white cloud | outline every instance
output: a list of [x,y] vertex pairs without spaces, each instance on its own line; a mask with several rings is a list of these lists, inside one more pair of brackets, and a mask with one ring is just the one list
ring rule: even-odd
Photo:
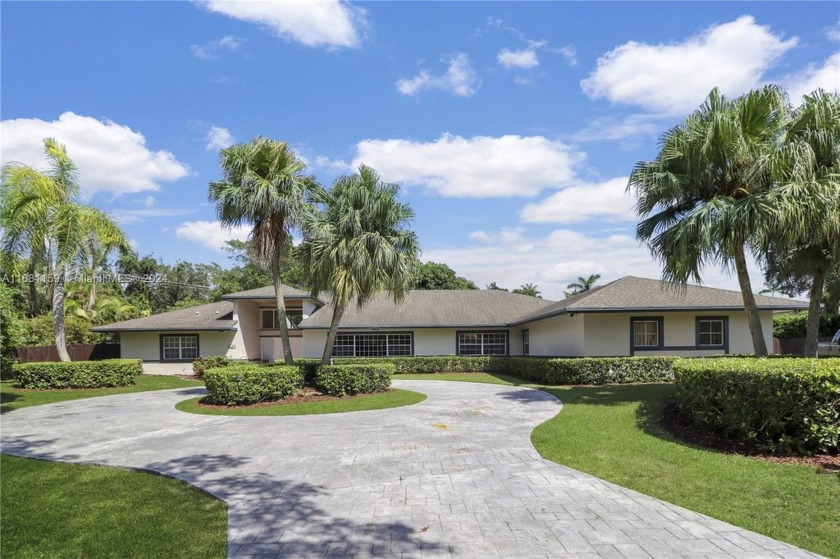
[[0,159],[2,163],[19,162],[41,169],[46,161],[43,152],[43,139],[51,137],[64,144],[70,157],[78,167],[80,184],[83,196],[88,197],[98,192],[110,192],[118,195],[122,194],[159,190],[160,182],[177,180],[187,175],[189,168],[168,151],[152,151],[147,148],[145,138],[141,133],[109,120],[102,120],[65,111],[56,121],[46,121],[33,118],[0,121]]
[[506,48],[498,52],[497,59],[500,64],[507,69],[531,69],[539,65],[539,59],[535,50],[530,48],[517,51],[512,51]]
[[626,192],[628,177],[618,177],[599,183],[582,183],[569,186],[541,201],[526,205],[519,215],[523,222],[552,223],[573,223],[595,219],[610,221],[634,221],[636,217],[634,209],[635,199],[631,193]]
[[213,150],[226,148],[234,144],[236,141],[228,129],[222,127],[210,126],[205,136],[206,144],[206,149],[211,151]]
[[153,196],[149,195],[150,196],[146,196],[143,200],[143,205],[148,208],[153,206],[156,204],[156,200]]
[[802,96],[812,93],[817,89],[821,88],[829,92],[840,92],[840,53],[835,53],[823,62],[823,66],[810,65],[799,73],[789,76],[783,80],[792,102],[797,105],[801,102]]
[[491,238],[486,232],[478,230],[480,231],[475,231],[469,234],[469,239],[474,240],[480,242],[490,242]]
[[657,136],[664,132],[672,119],[666,115],[646,114],[632,114],[619,118],[612,116],[599,117],[593,120],[584,128],[575,132],[572,137],[576,142],[591,142],[617,140],[636,139]]
[[571,66],[576,66],[578,62],[576,57],[577,51],[575,47],[571,45],[558,48],[558,52],[566,59],[567,63]]
[[542,189],[559,187],[574,178],[576,164],[583,160],[584,155],[568,144],[540,136],[527,137],[512,135],[498,137],[478,136],[470,138],[446,134],[429,143],[401,139],[365,140],[357,144],[353,168],[363,164],[376,168],[385,180],[407,186],[421,186],[443,196],[481,198],[537,195]]
[[[545,298],[551,300],[561,300],[567,285],[578,277],[596,273],[602,274],[600,285],[627,275],[657,279],[661,277],[661,266],[650,255],[648,249],[637,242],[633,235],[632,226],[627,226],[626,233],[601,236],[595,236],[568,229],[558,229],[544,236],[530,237],[524,229],[504,229],[497,233],[486,233],[489,241],[476,240],[480,243],[461,247],[441,247],[423,251],[423,260],[446,263],[460,275],[468,278],[480,285],[486,285],[494,281],[501,287],[514,288],[526,283],[536,283]],[[737,279],[719,270],[710,268],[703,271],[704,285],[728,289],[738,290]],[[762,283],[762,274],[752,261],[749,266],[754,288],[759,289]]]
[[148,219],[166,217],[183,216],[194,212],[195,210],[191,209],[177,208],[151,208],[147,207],[147,209],[116,209],[111,212],[113,218],[123,225],[147,221]]
[[229,0],[199,0],[198,4],[212,12],[223,14],[236,19],[265,26],[284,39],[298,42],[308,47],[355,47],[359,45],[367,25],[365,10],[338,0],[233,1]]
[[225,36],[218,40],[209,41],[201,45],[193,44],[190,48],[193,55],[197,58],[209,60],[218,58],[220,54],[226,51],[232,52],[238,50],[242,44],[243,40],[231,35]]
[[760,85],[765,71],[772,66],[780,56],[796,45],[798,41],[795,37],[785,40],[765,26],[757,25],[752,16],[743,16],[734,21],[710,27],[680,43],[652,45],[632,41],[619,46],[602,56],[597,63],[597,67],[581,84],[583,91],[592,98],[605,98],[612,102],[640,106],[650,110],[679,114],[695,109],[701,104],[711,89],[717,86],[727,95],[738,95]]
[[234,239],[244,241],[248,238],[251,228],[245,225],[234,228],[224,228],[219,221],[213,221],[197,220],[199,221],[185,222],[176,228],[176,234],[177,238],[199,243],[207,248],[222,253],[225,246],[226,241]]
[[458,53],[452,56],[441,60],[448,65],[446,73],[439,75],[434,75],[424,69],[418,74],[412,78],[404,78],[397,81],[396,86],[398,91],[404,95],[412,96],[429,89],[439,89],[448,91],[458,96],[467,97],[472,96],[477,91],[481,84],[481,80],[473,69],[468,56],[463,53]]

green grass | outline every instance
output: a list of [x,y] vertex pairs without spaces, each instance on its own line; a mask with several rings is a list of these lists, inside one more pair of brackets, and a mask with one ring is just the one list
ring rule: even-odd
[[44,404],[100,396],[166,389],[185,388],[204,385],[202,381],[185,380],[177,376],[154,375],[139,375],[134,386],[90,389],[36,390],[20,389],[13,387],[13,381],[9,380],[0,382],[0,412],[4,413],[25,407]]
[[283,416],[339,413],[392,408],[416,404],[426,399],[426,395],[412,391],[395,389],[384,393],[312,402],[281,404],[271,406],[251,407],[208,408],[197,405],[201,398],[195,398],[176,403],[176,409],[187,412],[199,414],[215,415],[256,416]]
[[225,503],[180,481],[158,475],[107,467],[58,463],[1,455],[0,460],[0,518],[3,556],[22,559],[95,557],[100,558],[215,558],[226,557],[227,515]]
[[[532,443],[545,458],[652,496],[830,557],[840,557],[840,475],[822,472],[813,467],[774,463],[754,458],[700,449],[675,440],[657,424],[664,401],[675,389],[668,384],[585,387],[540,387],[564,401],[564,408],[556,417],[537,427],[532,434]],[[499,375],[470,374],[465,380],[500,384]],[[459,380],[460,374],[430,374],[411,377],[433,380]]]

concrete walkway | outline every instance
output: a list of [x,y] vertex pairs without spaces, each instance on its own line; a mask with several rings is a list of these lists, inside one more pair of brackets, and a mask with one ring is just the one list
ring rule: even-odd
[[285,417],[232,417],[186,414],[173,409],[176,402],[203,393],[201,388],[110,396],[20,409],[2,416],[2,452],[69,462],[91,462],[148,469],[188,481],[229,502],[229,555],[233,557],[572,557],[580,559],[591,557],[815,557],[800,549],[620,487],[541,459],[529,441],[532,428],[560,412],[562,403],[543,391],[505,386],[435,381],[398,381],[393,384],[429,395],[421,404],[395,409],[330,415]]

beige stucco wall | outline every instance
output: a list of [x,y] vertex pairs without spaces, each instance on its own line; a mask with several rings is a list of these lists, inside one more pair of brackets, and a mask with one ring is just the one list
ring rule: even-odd
[[584,342],[584,318],[581,314],[574,317],[566,315],[555,317],[535,322],[522,326],[529,330],[529,341],[530,345],[529,356],[583,356],[585,351]]
[[199,354],[205,356],[226,355],[230,345],[234,343],[235,331],[218,332],[214,331],[191,332],[177,331],[171,332],[124,332],[120,333],[121,353],[122,358],[137,358],[147,361],[160,361],[160,336],[168,334],[180,334],[184,335],[195,334],[199,335]]
[[[704,316],[727,316],[729,325],[729,352],[751,354],[753,350],[752,342],[744,312],[695,312],[608,313],[583,315],[585,335],[585,356],[621,356],[630,355],[630,317],[663,317],[663,339],[665,347],[660,350],[644,351],[636,351],[636,355],[711,355],[724,352],[720,350],[668,350],[674,346],[694,346],[696,342],[696,318]],[[772,348],[772,312],[761,312],[761,317],[764,335],[768,348]]]

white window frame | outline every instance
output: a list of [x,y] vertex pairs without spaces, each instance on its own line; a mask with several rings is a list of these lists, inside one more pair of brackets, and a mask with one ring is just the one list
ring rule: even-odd
[[[161,361],[190,361],[194,360],[200,355],[199,350],[199,336],[196,334],[167,334],[161,336],[160,345],[161,354],[160,355]],[[167,350],[177,349],[178,353],[178,357],[167,357]],[[195,346],[185,346],[183,342],[187,339],[195,339]],[[169,345],[167,348],[167,340],[177,340],[177,345]],[[194,350],[194,355],[184,355],[187,350]]]
[[[338,333],[334,341],[331,356],[336,357],[397,357],[412,356],[414,348],[414,333],[409,331],[391,332],[379,332],[369,331],[367,332],[348,332]],[[385,355],[371,354],[365,350],[373,346],[368,338],[384,337]],[[408,336],[408,343],[396,343],[405,341],[403,336]],[[336,348],[342,348],[343,351],[336,352]]]
[[[639,317],[631,319],[631,327],[632,347],[635,349],[651,349],[663,347],[663,339],[662,332],[664,321],[662,317]],[[641,324],[648,325],[655,324],[655,332],[647,331],[647,327],[644,332],[637,332],[637,325]],[[655,336],[655,343],[651,344],[647,343],[639,344],[638,339],[639,335],[643,336],[643,341],[649,336]]]
[[[720,317],[697,317],[696,322],[697,333],[696,344],[698,347],[707,348],[723,348],[727,347],[727,322],[726,318]],[[704,322],[709,324],[716,323],[720,323],[720,331],[718,332],[714,331],[702,332],[702,326]],[[710,342],[713,336],[720,335],[720,343],[703,343],[702,338],[704,335],[708,335]]]
[[[471,356],[505,356],[509,355],[509,333],[506,331],[458,331],[456,334],[456,347],[458,355]],[[480,353],[464,352],[462,349],[467,346],[478,346]],[[463,336],[479,336],[479,341],[467,343],[463,342]],[[488,354],[488,348],[500,346],[504,344],[504,349],[502,353],[493,352]],[[503,342],[492,341],[488,341],[487,338],[494,335],[499,335],[503,336]]]

